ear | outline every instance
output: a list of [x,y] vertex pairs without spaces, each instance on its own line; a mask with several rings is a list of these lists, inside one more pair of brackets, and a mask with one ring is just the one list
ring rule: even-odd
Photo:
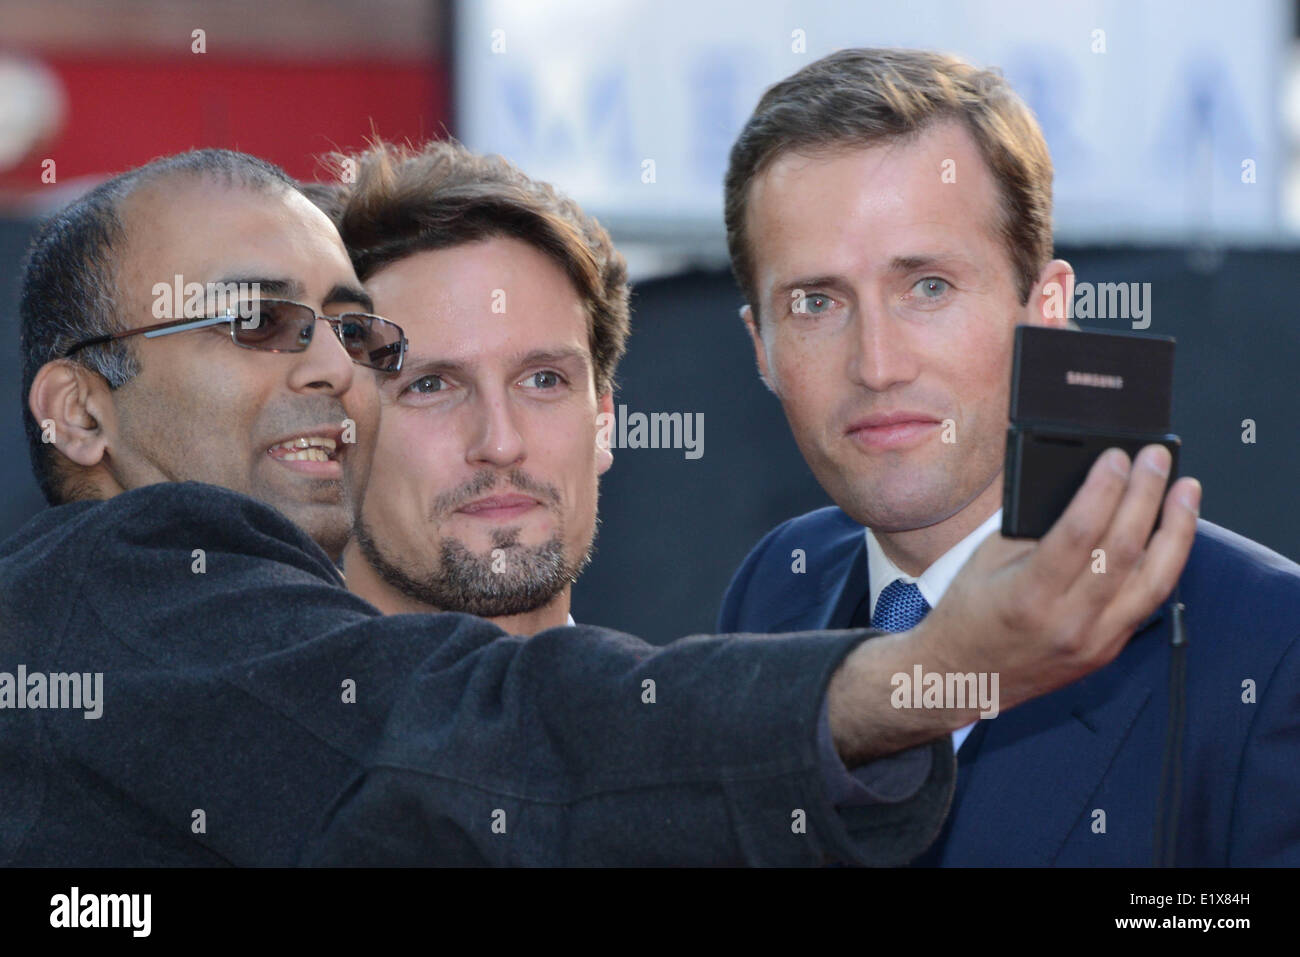
[[755,353],[756,364],[760,378],[769,391],[778,394],[773,384],[773,380],[768,365],[766,349],[751,306],[747,303],[740,311],[740,316],[744,322],[750,335]]
[[613,464],[613,455],[610,445],[615,417],[613,409],[612,388],[598,398],[598,411],[596,437],[597,453],[596,452],[597,474],[602,476]]
[[1069,318],[1072,308],[1075,278],[1072,267],[1064,260],[1054,259],[1044,266],[1026,304],[1024,321],[1028,324],[1064,328],[1071,325]]
[[115,407],[108,384],[103,377],[76,363],[65,360],[55,360],[44,365],[37,372],[28,395],[28,408],[42,430],[44,439],[55,446],[62,455],[78,466],[89,469],[100,465],[109,449],[110,437],[116,433]]

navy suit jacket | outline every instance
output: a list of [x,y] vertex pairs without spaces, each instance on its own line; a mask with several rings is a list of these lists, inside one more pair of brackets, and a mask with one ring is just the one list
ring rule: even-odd
[[[1151,865],[1169,694],[1170,614],[1164,605],[1138,629],[1114,662],[1067,687],[980,722],[960,749],[956,791],[947,824],[923,862],[947,865]],[[1200,521],[1191,556],[1179,584],[1188,637],[1181,810],[1175,862],[1179,865],[1300,865],[1300,565],[1213,523]],[[750,553],[730,583],[720,615],[719,631],[775,632],[845,627],[868,587],[866,547],[862,527],[832,506],[788,521],[770,532]]]

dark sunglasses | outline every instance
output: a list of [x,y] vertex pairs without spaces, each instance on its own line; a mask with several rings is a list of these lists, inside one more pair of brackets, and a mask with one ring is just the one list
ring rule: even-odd
[[220,317],[175,320],[86,339],[76,343],[62,353],[65,359],[83,348],[141,334],[149,338],[229,323],[232,342],[241,347],[268,352],[303,352],[310,346],[318,319],[327,322],[354,363],[384,372],[400,372],[408,343],[400,326],[378,316],[361,313],[346,313],[335,316],[319,315],[308,305],[287,300],[260,299],[242,301],[226,309]]

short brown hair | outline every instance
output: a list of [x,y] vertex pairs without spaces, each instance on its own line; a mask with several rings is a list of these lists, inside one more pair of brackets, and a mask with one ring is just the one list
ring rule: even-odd
[[751,250],[746,232],[746,208],[751,182],[779,156],[788,152],[806,153],[846,146],[867,146],[889,139],[916,135],[936,120],[955,119],[965,122],[1002,193],[1002,214],[996,228],[1009,253],[1021,302],[1026,304],[1041,268],[1052,258],[1052,166],[1047,147],[1034,116],[997,70],[981,70],[953,56],[918,50],[867,48],[842,50],[818,60],[766,90],[732,149],[725,181],[725,217],[729,250],[736,279],[758,319],[758,301]]
[[302,191],[335,221],[359,277],[363,282],[382,267],[421,251],[443,249],[494,237],[517,238],[538,248],[564,270],[586,307],[597,395],[610,391],[629,333],[629,293],[626,264],[603,227],[550,185],[530,178],[500,156],[475,154],[456,141],[434,140],[419,148],[377,141],[359,155],[332,154],[325,160],[336,176],[337,184],[303,184]]

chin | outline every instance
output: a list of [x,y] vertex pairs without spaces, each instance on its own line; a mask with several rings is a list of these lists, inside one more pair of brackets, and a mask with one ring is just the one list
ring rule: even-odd
[[841,484],[831,495],[832,499],[852,518],[860,524],[882,531],[901,531],[926,527],[942,521],[959,511],[963,503],[954,504],[956,496],[949,490],[884,487],[880,485]]
[[294,503],[277,506],[287,517],[321,547],[332,560],[337,561],[351,534],[352,520],[350,510],[340,506],[322,507]]

